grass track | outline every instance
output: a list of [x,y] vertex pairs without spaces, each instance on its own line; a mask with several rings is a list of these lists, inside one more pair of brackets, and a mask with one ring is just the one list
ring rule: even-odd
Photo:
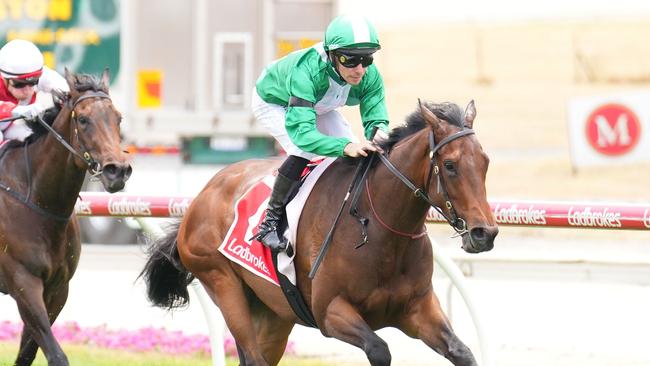
[[[185,356],[175,356],[157,353],[140,353],[125,351],[111,350],[78,345],[63,344],[62,346],[68,357],[71,365],[96,366],[116,366],[120,365],[139,366],[211,366],[211,359],[207,355]],[[18,347],[17,343],[0,342],[0,366],[12,366],[17,354]],[[280,364],[282,366],[324,366],[327,364],[316,360],[286,357]],[[33,366],[47,366],[47,363],[40,351],[39,352]],[[234,366],[238,365],[238,361],[234,359],[227,359],[227,366]]]

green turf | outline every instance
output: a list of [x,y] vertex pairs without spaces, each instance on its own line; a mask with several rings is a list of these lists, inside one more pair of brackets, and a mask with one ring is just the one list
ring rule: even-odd
[[[112,350],[87,346],[64,344],[62,346],[68,357],[71,365],[96,366],[116,366],[120,365],[139,366],[211,366],[211,360],[209,355],[184,356],[173,356],[165,354],[148,352],[146,353]],[[0,342],[0,366],[12,365],[17,353],[18,347],[17,343]],[[280,364],[286,366],[292,365],[299,366],[323,366],[327,364],[316,360],[298,358],[286,356]],[[32,366],[48,366],[40,350]],[[227,359],[227,366],[234,366],[238,365],[238,361],[234,359]]]

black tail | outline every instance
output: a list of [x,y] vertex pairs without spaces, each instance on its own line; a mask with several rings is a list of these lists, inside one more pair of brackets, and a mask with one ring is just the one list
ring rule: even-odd
[[176,223],[170,228],[165,236],[156,240],[152,244],[147,250],[148,259],[143,270],[137,278],[143,277],[147,287],[147,295],[150,302],[155,306],[170,309],[183,307],[189,305],[189,295],[187,287],[195,277],[185,269],[181,262],[176,244],[177,235],[180,223]]

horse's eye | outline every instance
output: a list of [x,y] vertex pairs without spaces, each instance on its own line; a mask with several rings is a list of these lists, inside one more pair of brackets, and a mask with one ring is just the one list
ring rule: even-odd
[[452,161],[448,160],[446,161],[444,161],[444,166],[446,170],[450,173],[456,173],[456,167],[454,163]]
[[77,120],[80,125],[88,125],[86,124],[90,123],[90,119],[84,116],[79,116]]

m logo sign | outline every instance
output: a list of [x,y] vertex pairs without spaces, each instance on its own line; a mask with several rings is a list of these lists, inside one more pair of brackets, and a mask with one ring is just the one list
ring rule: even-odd
[[598,107],[591,113],[587,119],[586,128],[586,137],[592,148],[601,154],[609,156],[618,156],[623,155],[631,151],[638,144],[641,134],[641,124],[636,114],[628,108],[620,104],[606,104]]

